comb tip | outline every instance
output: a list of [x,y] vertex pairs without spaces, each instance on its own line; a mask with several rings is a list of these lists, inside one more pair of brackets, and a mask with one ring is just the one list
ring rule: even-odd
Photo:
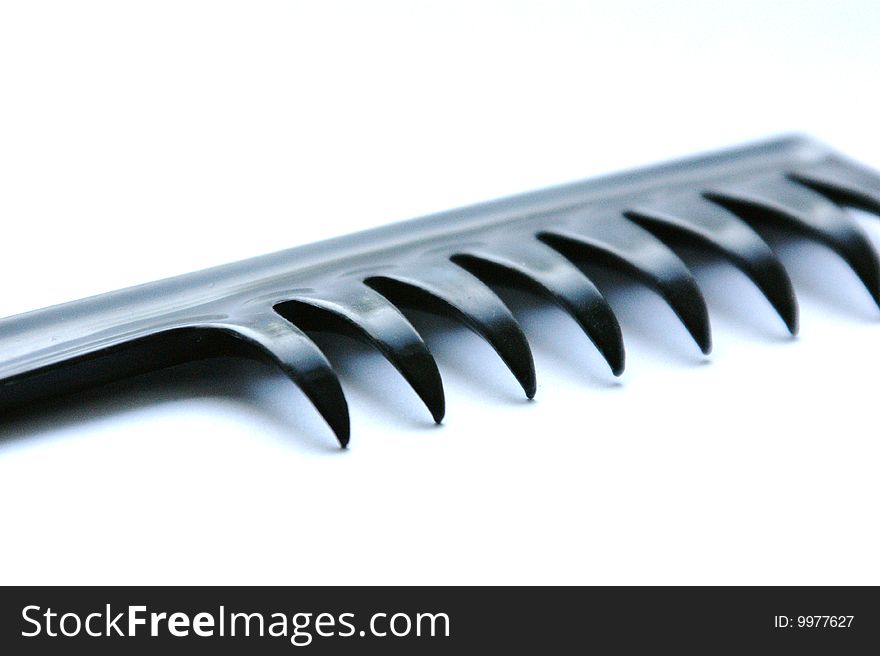
[[694,307],[687,307],[677,308],[676,312],[684,325],[685,328],[700,350],[705,355],[709,355],[712,350],[712,340],[710,322],[707,309],[701,295],[698,290],[695,298],[699,300],[699,304]]
[[791,305],[783,309],[779,307],[776,308],[783,320],[791,336],[796,337],[799,332],[799,312],[796,300],[792,299]]
[[880,263],[874,250],[868,245],[864,245],[858,250],[863,251],[855,255],[851,254],[845,258],[853,271],[866,289],[870,295],[875,304],[880,308]]
[[430,405],[429,406],[429,410],[435,423],[439,425],[443,422],[445,415],[445,401],[441,394],[440,400]]
[[507,360],[508,367],[521,387],[529,401],[535,397],[537,389],[536,375],[535,371],[534,362],[529,351],[529,357],[515,360]]
[[869,291],[876,305],[880,308],[880,271],[874,278],[872,282],[869,287]]
[[770,282],[762,282],[761,288],[765,296],[784,323],[791,336],[796,336],[799,331],[799,309],[796,296],[787,274],[781,265],[777,265],[775,275]]
[[350,420],[347,405],[340,406],[337,399],[336,406],[318,408],[321,415],[327,423],[333,432],[342,449],[347,448],[350,440]]
[[710,355],[713,347],[711,336],[707,328],[707,330],[698,334],[694,334],[693,336],[699,348],[703,355]]
[[430,361],[426,359],[423,363],[423,369],[410,372],[410,379],[417,394],[431,415],[436,424],[441,424],[445,416],[445,391],[440,373],[432,357]]
[[601,331],[593,331],[590,325],[585,322],[581,323],[583,329],[591,339],[608,365],[614,377],[620,377],[625,369],[625,349],[621,330],[616,318],[608,307],[607,319]]
[[529,400],[533,399],[535,397],[537,389],[536,375],[533,361],[529,358],[528,366],[522,368],[522,370],[515,372],[516,376]]
[[684,303],[678,294],[668,294],[667,298],[673,305],[673,309],[703,354],[708,356],[712,350],[712,343],[711,324],[708,309],[702,293],[693,278],[689,278],[681,288],[686,294]]
[[880,307],[880,257],[871,243],[863,233],[855,232],[839,240],[841,244],[835,244],[834,248],[844,259],[871,296],[875,303]]
[[625,350],[623,346],[622,339],[618,339],[613,347],[600,349],[601,354],[609,366],[612,373],[615,377],[619,377],[624,373],[625,367]]

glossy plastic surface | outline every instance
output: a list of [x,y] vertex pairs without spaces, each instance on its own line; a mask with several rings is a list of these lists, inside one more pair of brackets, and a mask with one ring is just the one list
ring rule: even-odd
[[14,408],[190,360],[225,355],[260,358],[276,365],[307,394],[344,446],[350,433],[347,405],[337,375],[307,333],[327,330],[356,336],[379,349],[413,387],[438,423],[445,412],[441,376],[427,346],[399,308],[413,307],[451,315],[488,340],[530,397],[536,392],[535,373],[528,342],[514,317],[486,283],[519,284],[540,291],[572,315],[618,376],[624,369],[624,343],[614,312],[578,265],[593,261],[629,272],[657,290],[668,302],[704,353],[711,349],[709,318],[702,295],[689,270],[669,246],[684,240],[708,246],[743,270],[774,306],[791,332],[797,332],[797,304],[786,270],[753,227],[766,223],[803,233],[829,246],[844,258],[880,305],[880,271],[876,252],[839,204],[851,204],[880,214],[880,176],[803,137],[787,137],[722,152],[508,198],[396,224],[19,315],[0,320],[0,410]]

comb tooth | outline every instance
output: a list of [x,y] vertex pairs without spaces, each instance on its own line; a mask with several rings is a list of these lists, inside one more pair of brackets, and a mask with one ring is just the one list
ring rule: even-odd
[[424,403],[437,423],[441,422],[445,413],[445,400],[442,382],[435,360],[417,332],[400,311],[379,294],[359,283],[353,288],[341,287],[325,290],[316,295],[296,294],[293,299],[276,305],[276,311],[305,330],[327,331],[348,335],[362,340],[377,348],[396,368]]
[[708,313],[702,294],[686,265],[667,247],[650,233],[636,225],[624,219],[622,215],[591,215],[588,220],[578,223],[576,227],[555,228],[540,233],[539,238],[563,254],[575,260],[581,259],[615,267],[636,275],[655,288],[664,297],[704,354],[711,352],[711,338]]
[[444,265],[418,266],[404,272],[397,271],[369,278],[365,282],[396,304],[454,316],[489,342],[520,383],[529,399],[536,393],[536,382],[533,359],[529,345],[518,323],[499,297],[477,278],[458,266],[449,263]]
[[798,307],[789,276],[776,256],[760,236],[745,223],[723,208],[708,201],[697,195],[685,195],[653,199],[626,212],[627,217],[662,239],[680,237],[689,238],[718,252],[743,271],[756,285],[782,318],[791,334],[796,334],[798,329]]
[[840,158],[830,158],[822,162],[793,172],[789,177],[814,189],[840,204],[853,206],[880,215],[880,174],[867,168]]
[[350,434],[350,423],[347,403],[337,376],[322,352],[301,330],[273,312],[265,312],[228,320],[207,326],[225,332],[253,347],[300,387],[334,432],[342,447],[348,446]]
[[547,296],[573,317],[596,346],[611,368],[614,375],[619,376],[624,368],[625,355],[622,334],[616,317],[605,299],[591,281],[576,267],[555,251],[541,243],[530,240],[526,243],[510,241],[502,243],[493,243],[489,248],[472,248],[455,255],[450,259],[483,280],[497,282],[521,282]]
[[730,209],[749,222],[761,223],[776,222],[799,231],[829,246],[845,260],[864,284],[878,305],[880,305],[880,267],[877,256],[869,242],[857,225],[848,217],[842,209],[818,193],[779,174],[749,180],[739,183],[725,185],[707,192],[706,197]]

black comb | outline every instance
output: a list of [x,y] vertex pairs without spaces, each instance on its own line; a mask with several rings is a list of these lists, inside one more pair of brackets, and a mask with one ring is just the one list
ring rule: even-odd
[[711,349],[709,318],[703,297],[690,271],[668,245],[689,242],[711,248],[745,272],[768,299],[793,334],[797,331],[798,309],[787,271],[754,228],[769,225],[799,232],[830,247],[845,260],[880,305],[880,268],[875,250],[841,205],[851,205],[880,214],[880,176],[803,137],[788,137],[634,171],[571,184],[429,216],[52,307],[0,320],[0,409],[6,410],[191,360],[223,355],[254,357],[275,364],[303,390],[345,446],[350,436],[348,408],[339,380],[323,353],[306,334],[314,330],[352,335],[378,348],[406,379],[439,423],[444,416],[444,394],[439,369],[423,340],[399,309],[411,307],[454,316],[491,343],[530,398],[535,392],[535,372],[529,345],[515,318],[486,283],[504,282],[527,286],[546,295],[574,317],[618,376],[624,369],[624,346],[618,321],[602,295],[582,271],[581,264],[602,264],[632,273],[661,293],[705,354]]

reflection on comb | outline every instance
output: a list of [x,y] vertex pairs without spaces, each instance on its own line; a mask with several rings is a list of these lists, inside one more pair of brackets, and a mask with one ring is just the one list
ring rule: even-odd
[[616,316],[582,268],[597,263],[628,273],[655,289],[668,303],[705,354],[711,349],[709,315],[698,284],[674,249],[687,241],[706,246],[741,269],[767,298],[793,335],[798,327],[797,305],[788,273],[755,228],[767,225],[808,236],[839,253],[880,305],[880,268],[875,250],[841,205],[850,205],[880,214],[880,176],[803,137],[787,137],[708,155],[485,203],[284,251],[0,320],[0,409],[6,410],[191,360],[226,355],[261,359],[278,367],[303,390],[344,446],[349,442],[348,406],[335,372],[308,332],[348,333],[378,349],[400,372],[439,423],[446,412],[442,380],[432,354],[400,309],[411,307],[452,316],[489,342],[531,398],[536,392],[535,372],[530,347],[516,319],[487,284],[503,283],[533,289],[555,302],[577,322],[618,376],[624,369],[623,337]]

